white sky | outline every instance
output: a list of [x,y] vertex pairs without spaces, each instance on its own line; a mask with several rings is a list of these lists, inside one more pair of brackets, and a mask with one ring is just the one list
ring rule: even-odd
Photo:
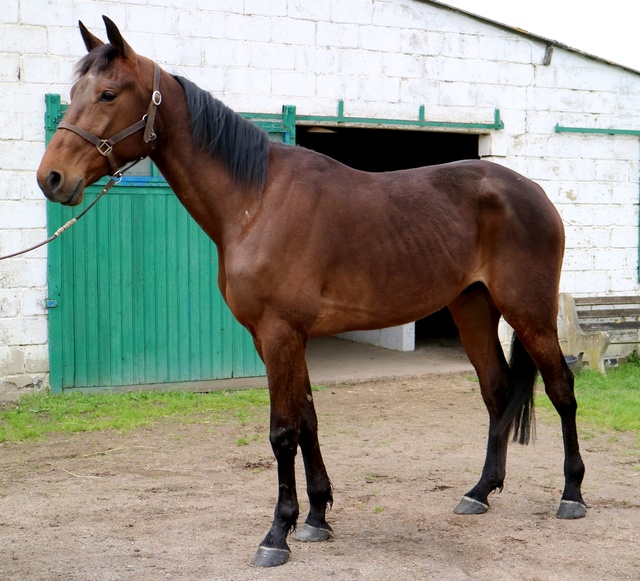
[[627,66],[640,71],[640,0],[448,0],[440,0],[444,3],[491,19],[510,26],[521,28],[529,32],[554,40],[599,57]]

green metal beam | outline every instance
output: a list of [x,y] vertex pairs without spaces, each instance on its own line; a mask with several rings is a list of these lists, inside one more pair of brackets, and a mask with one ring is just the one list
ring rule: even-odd
[[556,133],[570,133],[593,134],[618,135],[623,135],[640,136],[640,130],[611,128],[596,128],[574,127],[567,127],[556,124],[555,129]]
[[475,123],[453,122],[432,121],[425,119],[425,108],[423,104],[419,107],[418,119],[368,118],[370,117],[355,117],[345,116],[344,111],[344,103],[341,99],[338,103],[337,116],[304,115],[298,115],[295,120],[299,123],[307,123],[312,122],[342,124],[347,123],[351,124],[364,125],[412,127],[445,128],[471,130],[499,130],[504,128],[504,124],[500,117],[500,109],[494,109],[494,119],[492,123]]
[[344,101],[338,100],[337,115],[333,116],[313,115],[295,115],[295,106],[285,105],[282,114],[260,113],[239,113],[244,117],[262,124],[267,122],[282,123],[283,127],[294,128],[296,123],[301,124],[313,123],[369,125],[396,127],[416,127],[445,128],[469,130],[499,130],[504,129],[504,123],[501,119],[499,108],[494,110],[494,119],[492,123],[474,123],[431,121],[425,118],[425,105],[420,106],[417,119],[372,118],[366,117],[352,117],[344,115]]

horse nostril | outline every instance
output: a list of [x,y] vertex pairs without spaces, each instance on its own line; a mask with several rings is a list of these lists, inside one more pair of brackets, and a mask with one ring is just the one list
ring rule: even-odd
[[46,180],[47,184],[51,192],[56,192],[60,186],[62,181],[62,177],[59,173],[55,171],[51,171]]

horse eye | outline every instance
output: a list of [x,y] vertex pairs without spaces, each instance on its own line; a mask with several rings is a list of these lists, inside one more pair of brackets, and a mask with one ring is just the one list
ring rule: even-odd
[[101,101],[105,101],[109,102],[115,100],[117,96],[115,92],[111,91],[104,91],[100,96],[99,100]]

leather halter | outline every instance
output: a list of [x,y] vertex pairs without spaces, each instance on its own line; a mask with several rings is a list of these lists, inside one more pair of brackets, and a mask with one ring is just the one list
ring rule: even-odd
[[152,149],[155,145],[156,135],[153,128],[157,107],[161,104],[162,98],[159,88],[161,71],[159,66],[154,61],[154,71],[153,90],[150,104],[146,113],[141,120],[117,133],[117,134],[108,139],[102,139],[79,127],[63,120],[59,123],[58,128],[70,130],[95,145],[99,153],[108,159],[114,175],[119,173],[120,169],[116,163],[112,152],[115,145],[119,142],[140,130],[144,128],[144,133],[143,138],[145,143],[151,142]]

